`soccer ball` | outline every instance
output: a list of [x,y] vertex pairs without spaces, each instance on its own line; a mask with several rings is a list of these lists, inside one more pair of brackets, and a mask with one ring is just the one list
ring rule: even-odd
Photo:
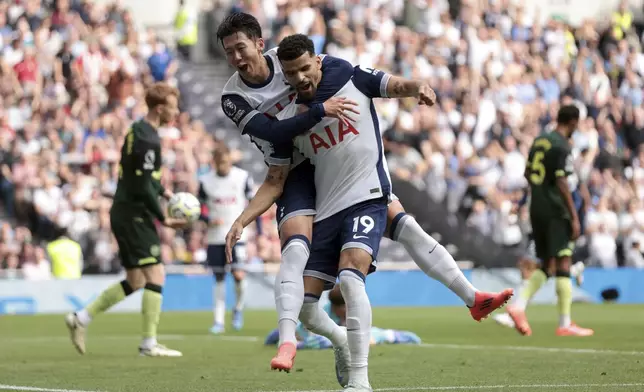
[[170,217],[180,219],[185,219],[190,222],[195,222],[200,217],[201,211],[201,205],[198,199],[192,194],[184,192],[180,192],[175,194],[169,201],[168,206],[168,213]]

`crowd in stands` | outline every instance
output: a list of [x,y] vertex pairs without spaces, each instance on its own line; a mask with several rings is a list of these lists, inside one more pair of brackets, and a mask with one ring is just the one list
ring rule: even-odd
[[[463,0],[452,6],[445,0],[410,1],[417,11],[409,13],[404,0],[257,0],[232,2],[224,12],[248,11],[259,18],[270,45],[276,45],[284,36],[295,33],[309,34],[318,50],[361,65],[430,81],[439,98],[436,107],[419,107],[414,100],[381,100],[377,102],[391,173],[425,187],[434,201],[447,203],[450,212],[462,215],[472,225],[504,246],[515,247],[523,243],[529,226],[527,208],[518,204],[526,185],[523,175],[527,152],[533,139],[542,132],[552,130],[560,103],[576,103],[584,116],[572,140],[577,179],[588,187],[583,237],[590,264],[611,267],[619,265],[644,266],[640,245],[644,234],[644,82],[644,57],[641,34],[624,2],[607,20],[588,19],[573,27],[565,19],[545,17],[513,0]],[[145,85],[162,79],[173,83],[178,64],[171,50],[149,30],[136,29],[131,14],[119,6],[72,0],[0,1],[0,164],[0,196],[5,217],[0,234],[0,270],[23,267],[25,274],[46,275],[46,255],[39,243],[56,235],[61,227],[84,247],[87,271],[106,272],[118,270],[117,247],[109,231],[109,209],[115,186],[120,143],[131,122],[146,113],[142,98]],[[198,176],[208,170],[212,149],[219,143],[200,122],[183,112],[176,125],[162,130],[165,186],[197,193]],[[187,233],[162,229],[162,259],[168,263],[190,263],[204,261],[203,224]],[[268,224],[248,250],[252,259],[273,262],[280,260],[275,224]],[[267,213],[266,222],[271,223],[275,217]]]
[[[51,276],[46,249],[47,242],[64,233],[82,245],[86,272],[100,273],[118,271],[117,246],[110,232],[109,210],[116,185],[121,142],[132,121],[142,117],[146,110],[143,98],[145,87],[156,80],[176,84],[174,77],[178,64],[172,51],[150,30],[137,29],[130,12],[119,5],[70,0],[43,1],[39,0],[0,1],[0,194],[2,217],[0,224],[0,271],[6,277],[16,276],[18,270],[28,279],[45,279]],[[161,129],[163,159],[166,167],[162,181],[170,189],[198,193],[197,175],[208,170],[217,140],[199,123],[183,112],[174,126]],[[205,224],[197,224],[192,231],[179,233],[167,228],[161,228],[161,257],[165,263],[191,263],[205,259],[204,240]],[[260,241],[260,256],[269,261],[279,260],[272,248]]]

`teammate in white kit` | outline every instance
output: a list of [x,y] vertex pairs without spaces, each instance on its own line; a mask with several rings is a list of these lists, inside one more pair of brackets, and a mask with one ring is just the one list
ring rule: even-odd
[[[225,294],[226,290],[225,279],[227,260],[225,249],[225,237],[229,227],[246,206],[248,201],[253,197],[254,189],[252,178],[248,172],[232,165],[231,155],[227,147],[223,146],[214,151],[213,159],[213,170],[200,177],[199,198],[208,206],[207,261],[213,272],[215,280],[213,300],[214,304],[214,323],[210,331],[215,334],[224,333],[225,303]],[[243,264],[246,262],[245,235],[242,239],[232,250],[232,274],[235,281],[236,297],[236,304],[233,312],[232,325],[235,330],[240,330],[243,326],[243,311],[245,291],[245,273]]]
[[[300,108],[299,103],[310,106],[334,96],[345,96],[358,103],[358,109],[362,114],[355,122],[335,119],[325,119],[311,129],[309,133],[296,137],[292,144],[315,165],[316,208],[317,214],[314,219],[312,249],[304,274],[305,298],[312,298],[316,303],[324,290],[332,288],[337,279],[346,304],[347,336],[350,353],[349,379],[345,391],[371,391],[368,375],[368,360],[372,314],[365,284],[366,275],[374,270],[380,243],[387,226],[387,207],[391,191],[391,184],[384,154],[377,116],[371,99],[387,96],[390,75],[376,70],[364,70],[338,58],[315,56],[313,41],[304,35],[295,35],[284,38],[278,49],[278,56],[288,82],[297,88],[298,96],[277,118],[287,118],[296,114]],[[313,320],[301,315],[302,323],[310,329]],[[434,104],[429,98],[425,103]]]
[[[282,261],[275,285],[280,337],[278,355],[270,362],[273,368],[287,371],[292,369],[296,342],[295,333],[298,315],[307,308],[314,309],[313,305],[303,304],[303,285],[301,277],[309,255],[313,216],[315,212],[315,188],[312,184],[311,165],[307,160],[289,172],[289,163],[274,155],[275,145],[307,131],[326,117],[342,118],[355,116],[351,101],[336,97],[327,100],[321,109],[320,104],[313,105],[310,110],[288,119],[277,121],[272,117],[281,111],[294,96],[294,91],[286,83],[274,49],[263,55],[264,43],[260,26],[253,16],[242,12],[227,17],[219,28],[217,34],[225,49],[228,62],[238,70],[225,86],[222,98],[222,107],[227,116],[236,123],[242,132],[251,135],[272,165],[263,184],[245,211],[238,219],[229,232],[227,244],[235,242],[245,227],[277,200],[280,231],[283,246]],[[424,232],[413,217],[407,215],[399,201],[394,197],[388,208],[388,236],[403,244],[414,260],[427,275],[438,280],[460,297],[469,308],[473,318],[478,321],[502,305],[512,294],[511,289],[499,293],[486,293],[478,291],[469,283],[445,248]],[[419,88],[429,89],[426,83],[396,78],[395,91],[389,97],[421,97],[424,93]],[[301,159],[296,157],[294,163]]]

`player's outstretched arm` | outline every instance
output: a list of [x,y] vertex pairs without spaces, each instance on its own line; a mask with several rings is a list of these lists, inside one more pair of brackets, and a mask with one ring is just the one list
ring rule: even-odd
[[288,143],[295,137],[307,132],[322,120],[325,116],[338,118],[350,116],[349,112],[357,114],[357,103],[342,97],[334,97],[321,104],[315,104],[307,111],[286,119],[280,120],[269,118],[252,107],[240,96],[232,94],[222,95],[222,108],[224,112],[238,127],[242,133],[276,144]]
[[389,98],[404,98],[411,97],[418,98],[419,104],[423,105],[432,106],[436,101],[436,94],[426,81],[408,79],[398,76],[391,76],[387,82],[386,93]]
[[282,193],[284,185],[290,169],[290,164],[288,165],[271,165],[264,181],[240,216],[235,220],[226,236],[226,253],[228,261],[232,262],[232,250],[234,246],[240,239],[244,228],[254,221],[272,206]]

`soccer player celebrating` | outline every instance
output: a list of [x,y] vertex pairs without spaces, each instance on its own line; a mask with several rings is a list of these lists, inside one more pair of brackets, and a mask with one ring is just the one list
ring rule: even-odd
[[[200,186],[199,195],[202,201],[208,206],[207,259],[208,264],[212,269],[216,281],[214,289],[214,324],[210,331],[215,334],[224,333],[225,297],[225,268],[227,264],[225,249],[225,237],[228,229],[244,208],[253,195],[254,189],[252,178],[248,172],[232,165],[231,153],[227,147],[223,146],[214,151],[213,158],[213,170],[200,178]],[[243,326],[243,311],[245,291],[245,272],[242,264],[246,262],[245,243],[239,242],[232,250],[232,274],[235,281],[236,303],[233,313],[232,325],[234,330],[240,330]]]
[[[222,94],[222,107],[224,112],[238,127],[243,134],[248,134],[265,155],[269,168],[267,176],[256,197],[277,203],[280,235],[283,246],[282,261],[276,281],[275,290],[280,338],[278,353],[270,365],[277,369],[290,370],[295,353],[297,318],[302,307],[304,293],[302,275],[309,255],[313,217],[315,213],[315,187],[311,184],[312,168],[310,162],[298,153],[293,154],[291,171],[284,173],[279,165],[290,165],[290,160],[281,160],[273,154],[276,145],[306,132],[325,118],[350,119],[356,115],[355,103],[345,97],[337,96],[310,106],[309,110],[278,122],[274,118],[295,96],[295,90],[289,86],[274,49],[263,54],[264,42],[259,22],[251,14],[237,13],[226,18],[219,27],[217,37],[222,42],[228,61],[237,71],[228,81]],[[395,196],[391,195],[392,200],[387,209],[388,225],[387,232],[391,238],[402,243],[420,268],[429,276],[441,282],[463,300],[475,320],[480,321],[505,303],[513,295],[511,289],[498,293],[487,293],[476,290],[465,277],[447,250],[424,231],[412,216],[408,216]],[[426,85],[418,80],[396,85],[402,95],[420,98],[419,85]],[[229,234],[232,239],[241,235],[243,227],[251,222],[244,220],[257,213],[262,214],[261,207],[258,203],[259,208],[239,218]]]
[[530,217],[536,255],[542,262],[541,268],[534,271],[527,283],[521,290],[515,304],[508,306],[507,310],[518,331],[524,335],[531,336],[531,330],[524,311],[530,299],[551,276],[555,278],[559,315],[559,326],[556,331],[557,336],[590,336],[595,332],[591,329],[582,328],[571,322],[572,295],[571,264],[574,241],[580,236],[580,224],[577,211],[571,194],[567,177],[573,173],[572,158],[570,154],[569,139],[578,125],[580,113],[578,108],[572,104],[560,107],[557,118],[557,126],[554,131],[536,138],[531,148],[525,172],[525,176],[529,183],[531,192]]
[[165,279],[165,271],[160,259],[160,241],[155,224],[155,218],[169,228],[181,228],[187,225],[187,221],[164,216],[158,200],[159,195],[169,198],[173,195],[160,184],[161,172],[161,148],[157,128],[171,122],[178,113],[179,90],[164,83],[155,83],[146,92],[145,100],[149,112],[143,119],[133,123],[122,145],[118,184],[110,214],[111,227],[118,244],[121,262],[126,271],[126,279],[109,287],[93,302],[81,311],[67,315],[65,321],[70,331],[72,343],[81,354],[85,353],[85,331],[93,318],[109,309],[137,290],[144,288],[142,304],[143,338],[139,348],[140,355],[158,357],[181,357],[182,353],[159,344],[156,340],[162,301],[162,290]]

